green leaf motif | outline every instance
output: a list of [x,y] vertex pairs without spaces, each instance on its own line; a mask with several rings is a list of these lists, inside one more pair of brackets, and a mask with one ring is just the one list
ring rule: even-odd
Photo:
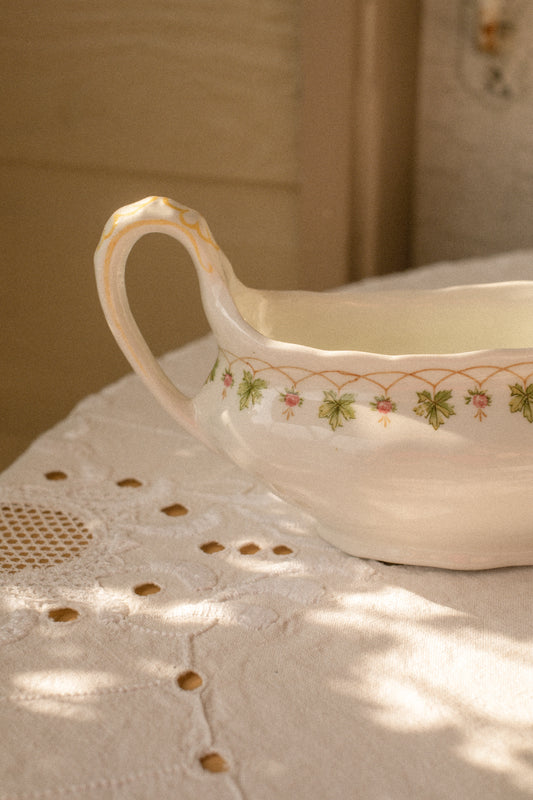
[[509,403],[510,411],[513,413],[521,413],[531,424],[533,421],[533,384],[530,384],[523,388],[517,383],[509,386],[511,393],[511,399]]
[[267,382],[259,377],[254,379],[252,373],[248,371],[244,371],[242,380],[238,388],[238,393],[240,397],[240,410],[242,410],[249,407],[251,401],[252,406],[259,402],[262,398],[262,390],[267,388]]
[[353,406],[355,402],[355,396],[351,393],[346,393],[339,396],[332,390],[324,391],[324,401],[319,408],[319,418],[326,418],[328,421],[333,431],[343,426],[343,420],[355,419],[356,415]]
[[413,410],[417,415],[425,417],[430,425],[436,430],[451,416],[455,414],[454,406],[446,402],[452,398],[452,390],[440,390],[433,397],[427,389],[422,392],[417,392],[418,398],[418,402]]
[[206,383],[214,381],[217,369],[218,369],[219,363],[219,358],[217,358],[210,373],[209,374]]

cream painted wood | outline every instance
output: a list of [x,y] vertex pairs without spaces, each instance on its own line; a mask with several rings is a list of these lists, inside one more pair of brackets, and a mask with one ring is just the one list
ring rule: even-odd
[[352,150],[353,156],[352,222],[351,233],[352,278],[358,278],[401,270],[411,266],[411,249],[414,166],[418,44],[421,8],[421,0],[361,0],[355,4],[355,25],[354,105]]
[[302,18],[302,78],[303,84],[299,157],[301,168],[301,194],[299,212],[301,239],[301,285],[315,290],[340,285],[348,280],[350,273],[351,188],[353,63],[355,4],[350,0],[339,0],[333,5],[317,0],[307,0]]
[[198,178],[293,183],[296,179],[296,76],[298,69],[298,14],[301,3],[282,0],[203,0],[197,3],[184,0],[121,0],[48,1],[45,5],[26,0],[3,5],[0,35],[0,68],[2,72],[3,118],[1,146],[2,157],[66,165],[131,169]]
[[[4,264],[0,311],[4,331],[0,346],[4,390],[0,397],[0,469],[39,433],[65,415],[79,398],[120,376],[128,368],[110,336],[97,302],[91,260],[105,219],[117,207],[151,193],[176,195],[209,216],[214,230],[242,278],[250,284],[284,289],[299,284],[296,222],[298,193],[296,149],[299,60],[299,2],[230,0],[156,0],[148,5],[135,0],[122,2],[50,0],[45,6],[24,0],[4,5],[0,33],[0,66],[2,73],[3,124],[0,130],[0,181],[5,201],[0,219]],[[177,244],[161,240],[139,243],[128,270],[128,285],[134,310],[155,353],[160,353],[198,336],[207,329],[194,272]],[[157,269],[157,284],[148,277],[147,269]]]
[[302,21],[302,70],[303,92],[299,157],[301,165],[301,192],[300,217],[302,268],[302,285],[309,283],[314,288],[337,285],[347,280],[404,269],[410,265],[418,40],[421,0],[343,0],[330,4],[315,0],[307,0]]

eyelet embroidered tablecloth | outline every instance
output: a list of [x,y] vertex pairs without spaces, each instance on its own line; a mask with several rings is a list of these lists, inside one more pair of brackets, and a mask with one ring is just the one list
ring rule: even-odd
[[[106,800],[394,800],[472,798],[512,800],[533,797],[533,567],[467,573],[391,565],[349,557],[322,541],[312,519],[273,496],[264,486],[193,440],[166,416],[136,377],[130,376],[81,403],[65,421],[40,438],[0,479],[0,800],[79,798]],[[365,283],[366,288],[438,285],[533,277],[533,253],[523,252],[501,257],[439,266]],[[209,336],[163,358],[164,367],[191,394],[205,378],[214,360],[214,342]]]

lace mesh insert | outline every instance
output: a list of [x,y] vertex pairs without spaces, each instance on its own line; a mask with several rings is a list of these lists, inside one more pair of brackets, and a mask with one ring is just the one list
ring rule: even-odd
[[6,502],[0,505],[0,570],[10,573],[29,567],[38,568],[50,567],[61,563],[67,559],[77,556],[87,547],[92,538],[92,534],[81,520],[71,513],[62,510],[45,508],[40,506],[20,503]]

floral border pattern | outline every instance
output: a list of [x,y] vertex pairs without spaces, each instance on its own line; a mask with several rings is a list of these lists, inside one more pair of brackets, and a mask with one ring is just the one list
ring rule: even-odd
[[[390,390],[405,378],[415,378],[426,386],[414,392],[417,400],[409,410],[426,421],[436,431],[453,416],[457,416],[455,390],[441,385],[447,379],[458,376],[471,380],[472,384],[463,397],[463,403],[475,409],[474,418],[481,422],[487,417],[493,398],[483,386],[498,374],[506,373],[517,379],[514,384],[508,384],[510,395],[508,406],[511,413],[521,414],[529,423],[533,423],[533,381],[533,362],[525,361],[507,366],[481,365],[459,370],[427,368],[410,373],[398,371],[362,374],[334,371],[317,372],[298,367],[277,366],[260,359],[241,357],[220,349],[219,355],[205,383],[215,381],[222,359],[226,362],[219,377],[223,385],[222,397],[227,397],[229,391],[235,387],[235,367],[237,363],[246,365],[236,389],[241,411],[260,404],[263,398],[263,392],[271,385],[261,373],[274,372],[287,382],[284,392],[278,391],[280,401],[283,405],[282,416],[289,421],[305,403],[299,386],[307,379],[319,376],[332,386],[322,390],[323,398],[317,409],[317,418],[327,420],[332,432],[356,419],[356,395],[350,391],[342,391],[352,384],[365,381],[380,389],[381,393],[369,402],[369,407],[379,415],[378,421],[385,428],[391,423],[392,415],[398,412],[398,404]],[[388,384],[381,381],[387,376],[392,379]]]

